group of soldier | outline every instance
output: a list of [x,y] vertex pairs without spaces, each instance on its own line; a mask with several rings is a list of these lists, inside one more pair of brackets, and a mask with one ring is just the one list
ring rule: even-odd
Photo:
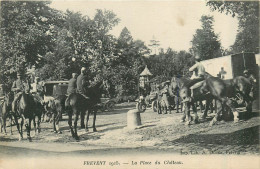
[[[34,95],[34,99],[35,98],[40,101],[42,101],[42,98],[40,98],[41,95],[42,97],[44,92],[43,85],[39,83],[39,77],[35,77],[34,79],[34,83],[30,84],[27,79],[27,81],[23,79],[22,78],[21,73],[18,72],[17,74],[17,78],[13,83],[11,89],[11,90],[14,94],[14,99],[12,105],[12,110],[13,112],[16,108],[15,107],[18,100],[20,99],[23,92]],[[85,86],[88,85],[88,79],[86,73],[86,69],[87,68],[83,67],[81,69],[81,75],[80,73],[79,77],[77,73],[72,73],[72,78],[69,80],[67,92],[68,95],[75,92],[79,93],[85,97],[87,98],[85,88],[86,90]]]
[[[191,80],[194,80],[199,81],[190,87],[191,91],[191,96],[186,98],[185,100],[182,100],[182,102],[191,101],[193,98],[193,91],[197,88],[201,87],[205,78],[204,76],[206,72],[205,68],[201,62],[201,59],[199,55],[195,55],[195,61],[196,63],[188,70],[191,72],[192,72]],[[157,85],[157,92],[156,90],[157,96],[157,104],[158,110],[159,112],[159,107],[168,107],[165,109],[169,109],[171,114],[171,111],[169,101],[169,85],[170,81],[167,81],[163,83],[163,86],[161,86]],[[249,80],[252,85],[251,91],[252,90],[254,90],[256,82],[256,79],[252,73],[247,68],[245,71],[244,69],[243,76],[245,77]],[[179,98],[176,97],[174,100],[178,102],[180,102]]]

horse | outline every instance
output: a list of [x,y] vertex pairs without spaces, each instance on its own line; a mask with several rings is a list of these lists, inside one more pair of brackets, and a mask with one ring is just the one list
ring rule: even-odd
[[[14,111],[14,118],[17,125],[17,127],[19,134],[19,140],[20,142],[23,137],[23,125],[25,122],[25,126],[27,131],[27,139],[31,142],[32,140],[30,135],[31,125],[31,121],[33,120],[40,121],[37,119],[41,118],[39,116],[40,114],[38,110],[37,112],[37,105],[35,101],[35,98],[29,93],[30,89],[30,84],[29,80],[27,80],[25,86],[25,90],[21,92],[20,100],[13,104],[16,104]],[[21,122],[19,126],[18,119],[21,119]],[[36,125],[35,123],[34,121],[34,125]],[[37,127],[35,126],[34,126],[35,128]],[[39,127],[36,128],[39,129]]]
[[[68,111],[69,120],[68,121],[69,126],[71,131],[72,137],[76,139],[77,140],[79,140],[79,137],[77,133],[77,122],[80,114],[81,118],[81,128],[85,128],[85,131],[88,131],[88,123],[90,114],[92,111],[94,115],[93,122],[93,132],[97,132],[95,125],[97,109],[97,104],[101,102],[100,98],[101,98],[103,83],[104,82],[100,82],[88,88],[87,89],[86,96],[88,97],[85,97],[81,94],[77,93],[73,93],[69,95],[65,103],[65,106]],[[86,124],[85,126],[84,122],[86,111],[88,111],[88,113],[86,119]],[[72,123],[72,115],[74,115],[74,128],[73,130]]]
[[58,96],[53,99],[54,100],[49,100],[46,105],[46,111],[47,109],[49,114],[50,112],[49,118],[52,118],[53,128],[53,132],[56,133],[60,134],[62,133],[59,128],[59,122],[61,119],[62,115],[65,110],[65,101],[67,97],[66,95],[58,95]]
[[4,97],[3,103],[1,104],[0,115],[0,119],[1,125],[0,123],[1,131],[2,134],[3,130],[4,130],[5,135],[6,133],[6,124],[7,118],[9,118],[10,128],[10,132],[11,136],[13,134],[12,131],[12,116],[11,105],[13,98],[13,97],[12,93],[6,93]]
[[42,115],[45,114],[45,111],[43,97],[43,93],[39,92],[35,93],[33,93],[32,96],[33,96],[35,105],[34,114],[33,122],[36,135],[37,134],[39,134],[41,130],[40,126]]
[[[194,90],[194,97],[192,101],[190,102],[185,102],[181,103],[183,104],[185,109],[183,112],[183,117],[181,118],[181,122],[184,122],[186,118],[186,116],[188,117],[188,121],[186,123],[187,125],[191,124],[192,118],[190,115],[190,106],[192,106],[193,111],[195,115],[195,123],[198,123],[198,119],[196,102],[199,101],[200,103],[200,109],[202,112],[202,101],[205,100],[206,100],[206,107],[204,111],[203,118],[206,118],[207,112],[209,109],[210,103],[212,102],[213,98],[209,95],[203,95],[200,93],[200,89],[199,88]],[[199,81],[200,80],[191,80],[185,77],[177,78],[173,77],[175,78],[172,78],[169,90],[171,95],[176,95],[175,93],[180,96],[180,97],[183,101],[186,97],[190,96],[190,91],[189,87],[193,85]]]
[[[249,94],[250,94],[251,88],[252,86],[249,80],[242,76],[238,76],[233,79],[229,80],[223,80],[217,77],[206,75],[205,80],[201,88],[201,92],[203,93],[208,92],[219,102],[220,102],[222,106],[222,110],[226,107],[230,110],[232,111],[234,118],[234,122],[238,122],[239,120],[239,115],[231,98],[235,97],[238,92],[242,95],[243,99],[246,103],[246,108],[248,112],[252,110],[252,99]],[[217,112],[210,124],[211,126],[215,124],[218,120],[220,116],[220,111],[217,111]]]

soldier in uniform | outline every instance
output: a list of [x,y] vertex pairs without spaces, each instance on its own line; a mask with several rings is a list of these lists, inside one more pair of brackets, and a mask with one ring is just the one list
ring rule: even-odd
[[21,75],[20,73],[17,73],[17,80],[16,80],[13,82],[11,90],[13,91],[15,96],[14,99],[13,103],[12,104],[12,111],[15,112],[15,107],[16,103],[20,98],[22,94],[22,93],[25,89],[25,82],[22,80]]
[[251,90],[249,95],[252,97],[254,97],[254,91],[255,93],[254,89],[255,91],[257,87],[257,81],[253,74],[249,72],[250,71],[246,69],[245,71],[244,69],[243,75],[244,73],[244,77],[245,77],[250,81],[251,85],[252,85]]
[[81,68],[81,73],[77,78],[77,92],[82,95],[87,99],[88,99],[90,98],[86,96],[87,92],[86,90],[88,86],[88,78],[86,74],[86,68],[84,67]]
[[75,93],[77,89],[77,73],[72,73],[72,77],[69,81],[68,85],[67,94],[70,95],[71,93]]
[[205,70],[205,68],[200,61],[201,61],[201,60],[200,56],[196,54],[195,59],[196,63],[188,70],[191,72],[193,72],[193,75],[191,79],[202,80],[190,87],[191,91],[191,98],[188,98],[188,97],[183,101],[190,101],[190,99],[192,99],[194,94],[193,94],[194,89],[195,89],[202,86],[204,78]]
[[34,79],[34,83],[32,84],[32,88],[31,92],[36,99],[40,102],[44,101],[43,100],[43,93],[44,95],[43,91],[43,87],[42,84],[39,83],[39,77],[35,77]]

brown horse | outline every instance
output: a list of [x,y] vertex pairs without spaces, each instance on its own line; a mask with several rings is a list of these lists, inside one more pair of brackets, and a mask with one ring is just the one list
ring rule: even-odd
[[[225,81],[219,78],[206,75],[206,79],[201,89],[201,92],[210,92],[214,99],[218,100],[222,105],[222,109],[225,107],[232,111],[234,118],[234,122],[238,122],[239,120],[239,113],[238,113],[232,100],[230,99],[235,97],[238,92],[242,95],[243,99],[246,103],[247,112],[252,110],[252,97],[249,96],[250,91],[252,86],[249,80],[242,76],[235,77],[234,79],[229,80],[225,80]],[[211,125],[215,124],[218,121],[220,114],[221,111],[217,111],[216,115],[213,119],[210,124]]]
[[[24,122],[27,132],[27,139],[30,141],[32,141],[30,134],[31,126],[31,121],[33,120],[34,122],[35,132],[40,131],[40,126],[41,110],[38,106],[39,104],[31,94],[29,93],[30,89],[30,83],[28,79],[27,80],[25,85],[25,89],[26,90],[22,91],[19,101],[13,104],[16,104],[14,112],[14,118],[17,125],[17,127],[19,134],[19,142],[23,137],[23,128]],[[18,119],[21,119],[21,122],[19,126]],[[36,126],[37,124],[37,128]]]
[[[61,134],[62,133],[59,128],[59,121],[61,120],[63,112],[65,111],[65,101],[67,97],[66,95],[60,95],[55,98],[53,99],[55,100],[50,100],[46,103],[45,108],[48,112],[46,113],[50,113],[48,117],[49,118],[52,118],[53,128],[53,132]],[[48,119],[49,122],[50,119]]]
[[8,93],[6,94],[5,94],[3,103],[1,104],[0,117],[0,121],[1,125],[0,123],[1,132],[1,134],[3,129],[4,131],[5,135],[6,133],[6,122],[9,117],[10,133],[12,136],[12,116],[11,105],[13,98],[13,97],[12,93]]
[[[81,118],[81,128],[85,128],[86,131],[88,131],[88,123],[90,114],[92,111],[94,115],[93,122],[93,131],[95,132],[97,131],[95,125],[97,109],[97,104],[101,102],[100,98],[103,90],[103,82],[100,82],[95,85],[87,89],[87,98],[82,95],[78,93],[73,93],[69,95],[65,103],[66,109],[68,110],[68,114],[69,118],[68,123],[71,131],[72,137],[76,139],[77,140],[79,140],[79,137],[77,133],[77,122],[80,114]],[[74,128],[73,130],[72,123],[72,115],[74,115]],[[86,112],[88,112],[86,120],[86,125],[84,124],[84,120]]]

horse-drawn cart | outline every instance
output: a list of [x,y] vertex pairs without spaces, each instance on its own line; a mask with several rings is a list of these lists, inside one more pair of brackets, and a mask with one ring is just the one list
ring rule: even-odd
[[65,95],[67,94],[68,82],[69,81],[46,81],[48,82],[44,82],[43,86],[44,90],[44,102],[48,102],[49,100],[53,100],[56,96],[61,95]]
[[99,109],[103,112],[107,110],[108,111],[113,111],[116,103],[114,99],[106,98],[101,98],[101,102],[102,103],[98,104]]

